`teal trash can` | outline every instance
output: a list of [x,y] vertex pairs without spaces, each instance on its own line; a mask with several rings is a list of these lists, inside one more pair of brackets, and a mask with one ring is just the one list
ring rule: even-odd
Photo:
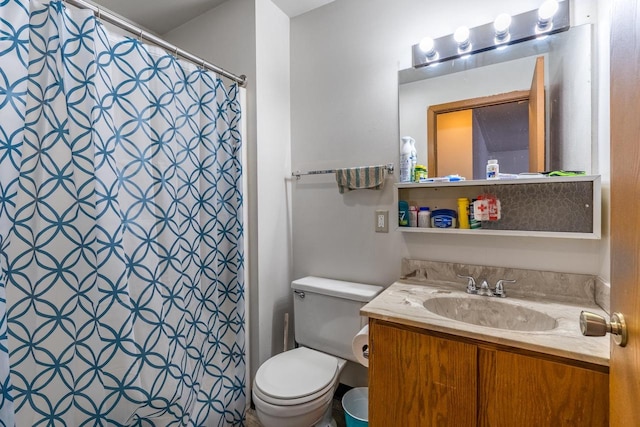
[[368,427],[368,387],[357,387],[346,392],[342,399],[342,405],[345,413],[346,425],[348,427]]

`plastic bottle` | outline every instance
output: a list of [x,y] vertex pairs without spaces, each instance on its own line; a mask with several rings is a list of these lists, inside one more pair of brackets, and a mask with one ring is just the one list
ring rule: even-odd
[[472,199],[469,205],[469,221],[470,229],[475,229],[482,228],[482,224],[480,220],[475,219],[474,209],[475,203],[477,199]]
[[411,141],[413,141],[413,138],[406,136],[401,138],[402,142],[400,152],[400,182],[411,182],[413,177],[412,172],[412,146]]
[[496,159],[489,159],[486,168],[486,178],[489,179],[499,179],[499,167],[498,160]]
[[470,229],[469,216],[469,198],[458,198],[458,223],[460,229]]
[[429,228],[431,225],[431,221],[430,217],[431,215],[430,208],[428,207],[420,207],[420,209],[418,213],[418,227],[423,228]]
[[418,225],[418,209],[417,207],[413,205],[409,207],[409,226],[412,227],[417,227]]
[[423,182],[423,180],[427,178],[427,170],[425,166],[423,165],[417,164],[415,165],[414,174],[414,182],[418,183]]
[[417,162],[417,151],[415,145],[415,141],[412,137],[410,141],[411,149],[411,170],[410,175],[411,179],[415,179],[415,173]]
[[398,212],[398,217],[399,215],[398,222],[399,226],[404,227],[410,226],[409,225],[409,205],[407,201],[399,201]]

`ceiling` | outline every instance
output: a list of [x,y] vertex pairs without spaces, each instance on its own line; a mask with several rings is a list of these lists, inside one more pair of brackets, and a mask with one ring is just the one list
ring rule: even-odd
[[[160,35],[164,34],[173,29],[218,6],[226,1],[239,1],[237,0],[117,0],[90,0],[94,3],[123,17],[132,22]],[[329,3],[335,0],[272,0],[282,11],[290,17],[294,17]]]

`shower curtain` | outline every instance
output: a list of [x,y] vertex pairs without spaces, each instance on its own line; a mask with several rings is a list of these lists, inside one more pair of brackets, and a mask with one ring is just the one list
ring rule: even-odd
[[87,11],[68,7],[61,1],[0,0],[0,426],[242,426],[245,406],[245,320],[239,87],[225,84],[213,74],[131,38],[113,34]]

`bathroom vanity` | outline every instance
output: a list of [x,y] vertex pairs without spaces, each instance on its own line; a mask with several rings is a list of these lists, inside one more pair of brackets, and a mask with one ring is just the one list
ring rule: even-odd
[[423,427],[443,425],[448,426],[608,426],[608,368],[601,365],[578,363],[572,359],[554,358],[544,354],[523,351],[517,348],[491,345],[480,340],[470,340],[395,323],[371,319],[370,324],[370,342],[369,425],[373,427],[394,425]]
[[562,295],[556,300],[537,294],[522,299],[511,287],[513,296],[500,298],[466,294],[464,283],[426,279],[427,271],[424,276],[396,282],[363,308],[360,313],[370,318],[369,423],[370,427],[407,426],[505,426],[608,426],[608,378],[609,338],[586,338],[581,335],[578,322],[582,309],[604,314],[601,308],[586,298],[578,301]]

